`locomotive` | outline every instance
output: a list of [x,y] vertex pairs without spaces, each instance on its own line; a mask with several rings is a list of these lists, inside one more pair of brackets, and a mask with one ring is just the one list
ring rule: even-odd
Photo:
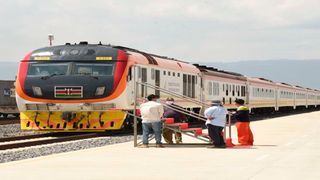
[[[213,99],[220,99],[228,109],[235,109],[234,100],[238,98],[244,99],[252,112],[267,111],[277,111],[283,108],[295,109],[300,108],[315,108],[320,106],[320,91],[282,83],[276,83],[263,78],[252,78],[236,73],[224,71],[213,68],[148,53],[127,47],[98,44],[89,44],[85,41],[78,44],[67,43],[63,45],[46,47],[35,50],[27,54],[20,63],[16,83],[16,101],[19,109],[22,129],[45,131],[97,131],[116,130],[131,126],[131,117],[127,114],[133,111],[135,102],[142,102],[149,93],[160,95],[162,101],[171,95],[161,92],[158,88],[154,89],[141,84],[136,88],[136,82],[146,83],[189,98],[206,103]],[[188,110],[199,113],[205,107],[183,98],[176,99],[176,103]]]

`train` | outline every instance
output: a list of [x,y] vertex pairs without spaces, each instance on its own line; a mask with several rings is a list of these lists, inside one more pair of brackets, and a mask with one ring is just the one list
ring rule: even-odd
[[19,117],[19,111],[17,107],[15,96],[14,80],[0,80],[0,115],[2,118],[6,118],[10,115],[12,116]]
[[233,100],[240,98],[245,100],[252,113],[267,112],[274,112],[284,109],[319,108],[320,102],[320,90],[274,82],[263,78],[248,77],[238,73],[220,70],[215,68],[148,53],[131,48],[121,46],[107,45],[101,43],[93,44],[86,42],[74,43],[76,44],[67,43],[63,45],[44,47],[30,52],[21,60],[16,81],[16,99],[18,108],[20,112],[21,128],[26,130],[45,131],[103,131],[123,129],[132,126],[132,118],[129,114],[133,112],[135,105],[143,102],[148,94],[158,94],[163,102],[171,93],[166,93],[157,88],[152,88],[146,84],[158,87],[172,93],[179,94],[186,98],[176,98],[176,103],[189,111],[201,113],[206,106],[192,102],[190,98],[200,102],[208,103],[212,100],[221,100],[227,109],[237,109]]

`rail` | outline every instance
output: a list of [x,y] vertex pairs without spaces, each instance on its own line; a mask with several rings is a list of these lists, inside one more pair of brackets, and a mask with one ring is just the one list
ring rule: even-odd
[[[93,138],[100,137],[97,133],[89,133],[91,134],[72,135],[60,137],[56,137],[52,139],[40,139],[38,138],[45,137],[49,137],[51,136],[42,135],[36,136],[38,135],[30,136],[30,135],[25,137],[13,138],[10,141],[8,137],[5,142],[1,142],[4,144],[0,144],[0,150],[4,150],[20,148],[25,147],[31,147],[39,145],[51,144],[56,143],[69,141],[73,141],[77,140]],[[26,141],[21,142],[19,141],[24,140]],[[19,142],[14,142],[17,141]]]

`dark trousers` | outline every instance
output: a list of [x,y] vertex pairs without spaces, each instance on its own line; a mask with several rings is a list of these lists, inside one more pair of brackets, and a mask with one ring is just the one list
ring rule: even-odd
[[217,146],[224,146],[225,144],[222,132],[223,128],[223,127],[211,125],[212,124],[207,124],[209,136],[213,142],[214,145]]

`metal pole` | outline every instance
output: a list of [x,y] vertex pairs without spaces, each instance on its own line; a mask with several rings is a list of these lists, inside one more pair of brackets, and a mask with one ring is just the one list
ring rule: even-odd
[[48,34],[49,44],[51,46],[52,46],[52,42],[54,39],[54,35],[52,34]]
[[226,142],[226,131],[227,127],[226,129],[227,124],[225,122],[223,134],[224,142]]
[[229,138],[231,138],[231,118],[232,114],[229,114],[228,119],[229,133]]
[[137,89],[138,85],[137,87],[136,76],[136,67],[134,66],[133,76],[134,86],[134,110],[133,114],[134,116],[134,147],[137,147],[137,121],[136,113],[137,99]]

